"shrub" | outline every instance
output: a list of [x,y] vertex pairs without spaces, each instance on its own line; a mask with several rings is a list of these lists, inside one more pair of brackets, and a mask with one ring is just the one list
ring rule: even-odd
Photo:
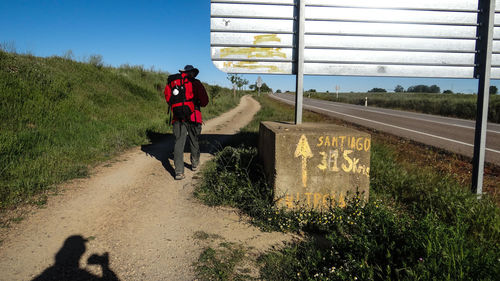
[[383,92],[383,93],[387,92],[385,89],[381,88],[373,88],[367,92],[375,92],[373,93]]
[[88,58],[88,63],[100,69],[103,67],[103,59],[102,55],[98,55],[94,54],[95,55],[90,55],[89,60]]
[[268,188],[262,168],[257,159],[257,149],[245,147],[235,148],[228,146],[216,154],[213,161],[208,164],[203,173],[204,181],[196,188],[195,195],[200,198],[208,205],[225,205],[239,208],[250,214],[256,214],[268,208],[272,205],[273,199],[272,191]]
[[493,280],[500,272],[497,262],[500,258],[500,209],[488,198],[479,200],[452,180],[427,169],[412,167],[404,167],[396,161],[390,149],[380,144],[374,144],[372,151],[371,190],[369,202],[362,202],[359,195],[349,199],[345,207],[333,207],[323,212],[301,209],[292,211],[275,207],[273,203],[273,193],[266,185],[262,170],[256,161],[257,153],[255,148],[242,147],[238,148],[228,147],[216,154],[215,158],[204,171],[204,181],[196,190],[196,195],[211,205],[227,205],[239,208],[253,217],[253,222],[266,229],[286,231],[302,231],[309,234],[303,242],[291,244],[285,249],[261,256],[262,278],[267,280]]

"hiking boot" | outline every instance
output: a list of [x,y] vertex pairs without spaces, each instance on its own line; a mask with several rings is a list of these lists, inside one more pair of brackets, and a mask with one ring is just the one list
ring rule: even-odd
[[185,177],[184,173],[178,173],[177,175],[176,173],[175,180],[181,180],[185,178]]
[[197,171],[198,169],[198,165],[192,165],[191,169],[193,170],[191,171]]

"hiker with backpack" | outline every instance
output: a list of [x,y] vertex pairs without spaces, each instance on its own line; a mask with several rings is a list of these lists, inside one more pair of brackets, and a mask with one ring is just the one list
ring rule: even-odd
[[208,95],[203,85],[199,80],[194,78],[198,75],[199,70],[190,65],[186,65],[183,69],[179,70],[180,73],[169,76],[164,92],[166,100],[169,105],[173,118],[172,122],[173,126],[173,134],[175,138],[174,155],[175,179],[180,180],[185,178],[184,171],[184,161],[183,156],[186,139],[188,139],[191,153],[190,157],[192,170],[196,171],[198,167],[200,158],[200,151],[198,138],[201,132],[202,118],[200,107],[205,107],[208,103]]

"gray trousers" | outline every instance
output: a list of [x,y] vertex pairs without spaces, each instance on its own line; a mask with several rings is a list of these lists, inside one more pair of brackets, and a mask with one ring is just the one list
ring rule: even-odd
[[175,138],[174,155],[174,160],[175,170],[176,174],[184,173],[184,160],[183,156],[186,140],[187,138],[189,143],[191,153],[190,158],[192,166],[198,166],[200,157],[199,138],[200,133],[201,135],[201,124],[188,122],[175,121],[173,124],[173,134]]

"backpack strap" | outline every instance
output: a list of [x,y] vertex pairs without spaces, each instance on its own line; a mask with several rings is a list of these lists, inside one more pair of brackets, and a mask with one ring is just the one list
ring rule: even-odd
[[170,126],[172,123],[172,111],[171,106],[169,103],[168,110],[169,120],[168,125]]

